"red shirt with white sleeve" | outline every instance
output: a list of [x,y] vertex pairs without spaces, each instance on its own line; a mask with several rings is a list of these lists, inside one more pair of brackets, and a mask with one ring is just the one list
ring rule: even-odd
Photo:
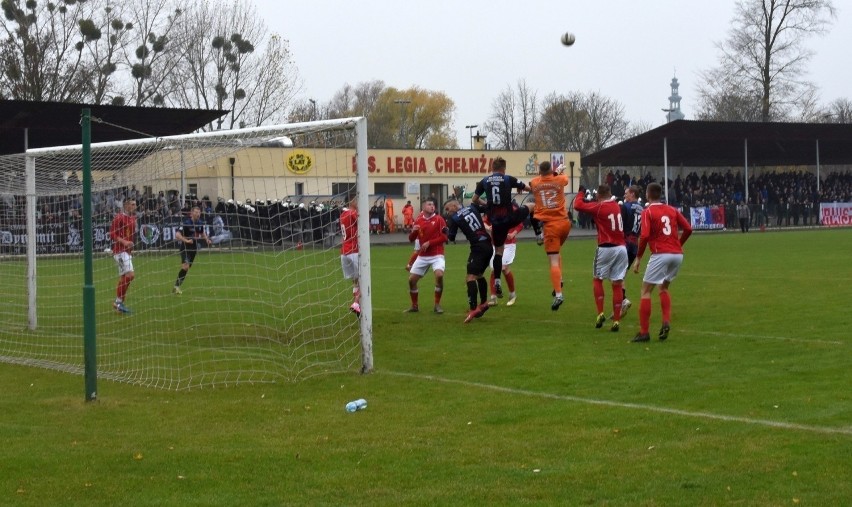
[[409,235],[409,241],[413,242],[415,239],[419,239],[420,247],[419,256],[426,257],[444,254],[444,245],[448,240],[445,232],[447,225],[444,219],[440,214],[436,213],[429,217],[421,213],[414,222],[415,229],[418,225],[420,229],[412,231]]
[[592,215],[597,231],[598,245],[612,245],[617,246],[626,245],[623,227],[623,220],[621,211],[621,207],[616,201],[612,200],[585,202],[582,193],[578,193],[574,201],[574,209]]

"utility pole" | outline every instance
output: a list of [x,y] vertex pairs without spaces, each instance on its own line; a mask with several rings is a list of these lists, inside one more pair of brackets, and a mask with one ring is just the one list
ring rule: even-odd
[[400,126],[400,131],[399,135],[400,139],[400,144],[403,148],[407,148],[407,143],[406,138],[404,133],[405,115],[405,109],[406,105],[411,103],[411,100],[405,99],[396,99],[393,103],[399,104],[401,109]]
[[478,127],[478,125],[473,124],[475,125],[466,125],[465,128],[469,129],[470,144],[470,148],[472,151],[473,147],[473,136],[472,131],[473,129]]
[[317,111],[316,100],[315,100],[311,98],[308,99],[312,106],[311,117],[311,121],[313,121],[317,120]]

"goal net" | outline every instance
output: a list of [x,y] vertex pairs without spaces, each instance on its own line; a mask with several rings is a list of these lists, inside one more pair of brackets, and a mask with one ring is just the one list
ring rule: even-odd
[[[368,220],[365,213],[357,218],[361,252],[361,318],[352,311],[353,282],[343,277],[340,258],[341,232],[338,219],[349,198],[357,196],[362,209],[367,209],[366,119],[353,118],[91,145],[92,274],[95,294],[95,321],[98,377],[167,389],[183,389],[240,383],[294,381],[318,374],[372,368]],[[0,361],[84,373],[83,335],[84,331],[83,146],[31,149],[25,154],[0,157]],[[131,313],[119,313],[114,307],[120,277],[109,234],[111,222],[129,197],[136,198],[136,232],[131,258],[135,274],[122,303]],[[194,206],[201,208],[201,226],[211,241],[199,240],[195,260],[180,281],[183,260],[176,237]]]

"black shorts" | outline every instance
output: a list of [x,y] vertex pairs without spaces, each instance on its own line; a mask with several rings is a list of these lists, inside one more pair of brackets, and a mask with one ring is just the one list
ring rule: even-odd
[[479,241],[476,243],[471,245],[467,265],[467,274],[477,276],[482,276],[490,264],[494,249],[489,241]]
[[626,241],[626,245],[628,257],[628,268],[632,265],[637,255],[638,251],[638,245],[636,242],[632,242],[630,238]]
[[195,257],[197,253],[197,249],[191,249],[181,248],[180,250],[181,262],[191,265],[193,264]]
[[517,209],[513,210],[509,216],[498,221],[492,221],[492,235],[493,243],[495,247],[503,246],[510,230],[519,224],[524,222],[529,215],[529,209],[525,206],[521,206]]

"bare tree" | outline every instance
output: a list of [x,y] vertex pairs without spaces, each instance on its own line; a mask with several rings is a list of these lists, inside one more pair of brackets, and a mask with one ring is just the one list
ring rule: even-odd
[[492,102],[492,111],[491,115],[484,125],[489,133],[497,138],[494,146],[499,149],[515,149],[516,145],[516,127],[515,106],[516,98],[511,87],[507,86]]
[[[618,102],[595,92],[586,93],[572,92],[566,96],[553,94],[545,98],[538,131],[543,145],[556,150],[577,151],[583,154],[593,153],[626,138],[629,132],[629,122],[625,119],[624,106]],[[591,183],[592,179],[588,168],[582,167],[581,177],[585,184]]]
[[590,127],[589,115],[586,110],[584,96],[579,92],[572,92],[566,96],[553,93],[545,98],[542,107],[542,116],[539,123],[539,136],[544,145],[556,150],[577,151],[583,153],[590,153],[594,150]]
[[386,89],[385,82],[378,80],[359,83],[354,86],[348,83],[344,84],[334,95],[328,104],[324,108],[328,118],[342,118],[356,116],[364,116],[370,118],[368,122],[368,138],[372,146],[389,146],[393,145],[397,130],[393,130],[398,123],[394,116],[395,110],[392,102],[388,104],[381,103],[381,99]]
[[707,121],[761,121],[762,115],[760,93],[755,87],[749,88],[738,75],[728,74],[724,69],[716,68],[702,72],[698,87],[698,94],[699,98],[696,113],[696,119]]
[[128,2],[127,15],[134,28],[133,36],[124,53],[124,62],[130,69],[131,84],[126,90],[126,101],[136,106],[151,105],[165,105],[166,97],[172,92],[171,77],[177,68],[181,53],[175,46],[180,46],[181,42],[172,40],[177,34],[176,26],[183,13],[181,8],[172,8],[172,0],[146,0],[141,2]]
[[824,109],[821,112],[815,120],[816,121],[827,123],[852,123],[852,101],[846,98],[840,98],[833,101]]
[[84,35],[79,31],[80,23],[91,19],[91,14],[96,7],[95,2],[64,2],[60,3],[12,0],[3,0],[0,4],[4,14],[3,30],[6,37],[0,49],[0,93],[7,98],[40,101],[81,101],[88,98],[89,82],[93,70],[90,62],[85,59],[81,50],[93,34]]
[[[79,28],[83,38],[83,49],[92,63],[90,99],[92,103],[99,104],[105,103],[109,95],[116,92],[116,81],[121,78],[117,72],[121,63],[121,57],[126,51],[134,27],[132,22],[125,20],[123,5],[108,5],[96,12],[92,19],[79,20]],[[124,98],[120,96],[114,96],[111,102],[118,104],[124,104]]]
[[292,123],[313,121],[319,119],[319,111],[315,100],[311,99],[307,99],[303,100],[297,100],[291,105],[289,113],[287,117],[287,121]]
[[524,79],[518,81],[515,87],[507,86],[493,102],[491,115],[485,124],[485,129],[491,134],[497,137],[496,146],[505,149],[529,149],[533,146],[539,118],[537,92],[529,87]]
[[625,139],[628,134],[629,123],[625,118],[624,106],[617,101],[595,92],[585,93],[573,92],[566,96],[552,94],[545,99],[539,130],[544,145],[554,148],[575,151],[588,154],[602,149],[614,143]]
[[[716,45],[721,53],[717,67],[703,73],[699,86],[700,116],[715,119],[739,119],[730,117],[734,112],[729,107],[757,101],[761,121],[769,121],[797,115],[791,109],[800,109],[812,94],[813,85],[803,79],[806,65],[814,53],[803,46],[804,40],[810,36],[825,33],[836,13],[831,0],[738,0],[728,39]],[[751,112],[753,106],[745,108]]]
[[530,149],[536,127],[538,123],[537,98],[537,92],[529,87],[525,80],[519,80],[516,88],[517,96],[517,106],[519,118],[519,127],[518,131],[519,143],[518,148],[524,150]]
[[655,127],[648,121],[640,120],[640,121],[633,123],[632,122],[628,125],[627,130],[625,135],[625,139],[635,137],[651,130]]
[[347,83],[335,93],[330,102],[328,107],[329,113],[332,118],[341,118],[353,116],[369,116],[377,105],[379,100],[386,89],[385,82],[378,80],[373,81],[358,83],[355,87]]
[[269,121],[276,122],[285,120],[287,111],[299,86],[298,74],[292,61],[287,42],[277,35],[269,36],[265,25],[253,6],[242,0],[234,2],[195,0],[186,6],[186,13],[180,26],[180,38],[183,42],[181,64],[173,75],[173,83],[176,92],[171,102],[182,107],[196,107],[226,109],[231,113],[209,127],[217,129],[261,125]]
[[592,137],[594,141],[594,149],[597,151],[626,138],[629,124],[625,117],[624,106],[619,102],[604,96],[596,92],[590,92],[585,99],[585,106],[589,116],[589,125],[592,131]]
[[277,34],[269,38],[265,44],[265,48],[258,61],[256,61],[244,72],[243,81],[246,94],[241,114],[245,116],[249,124],[258,126],[268,123],[278,123],[285,120],[287,109],[291,104],[295,96],[301,89],[301,83],[296,66],[292,59],[287,41]]

